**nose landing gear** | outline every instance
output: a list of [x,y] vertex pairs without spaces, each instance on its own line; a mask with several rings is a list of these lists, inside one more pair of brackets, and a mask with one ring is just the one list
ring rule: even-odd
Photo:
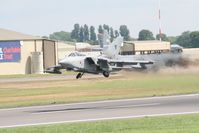
[[77,79],[81,78],[84,74],[85,73],[78,73],[76,77],[76,79]]

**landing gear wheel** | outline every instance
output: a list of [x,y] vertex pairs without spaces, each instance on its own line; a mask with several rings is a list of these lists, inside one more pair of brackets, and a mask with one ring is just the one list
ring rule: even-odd
[[104,71],[103,73],[104,77],[108,78],[109,76],[109,72]]
[[77,79],[81,78],[84,74],[85,73],[78,73],[76,77],[76,79]]
[[81,77],[81,73],[78,73],[76,77],[76,79],[82,78]]

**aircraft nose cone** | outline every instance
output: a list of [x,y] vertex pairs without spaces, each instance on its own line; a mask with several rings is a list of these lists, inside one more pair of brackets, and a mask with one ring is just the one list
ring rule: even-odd
[[66,62],[63,60],[61,60],[60,59],[59,64],[62,64]]
[[71,68],[72,64],[71,66],[71,62],[67,61],[69,60],[64,59],[62,60],[60,60],[59,63],[61,65],[64,67],[69,68]]

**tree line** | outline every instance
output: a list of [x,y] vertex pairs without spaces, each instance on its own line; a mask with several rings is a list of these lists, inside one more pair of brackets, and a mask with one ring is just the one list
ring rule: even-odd
[[81,42],[87,42],[91,44],[98,44],[98,34],[103,34],[103,33],[105,29],[108,33],[110,37],[110,40],[113,41],[114,39],[115,38],[119,36],[119,35],[123,36],[125,41],[127,41],[131,40],[130,37],[130,32],[126,25],[121,25],[119,29],[120,30],[115,30],[110,26],[105,24],[101,25],[99,25],[97,29],[93,26],[88,26],[87,24],[81,25],[77,24],[74,24],[73,30],[70,32],[61,31],[59,32],[54,32],[54,33],[49,35],[50,40],[51,39],[63,41]]
[[74,28],[71,32],[71,39],[75,40],[73,41],[82,42],[90,42],[92,44],[96,44],[97,42],[97,35],[100,34],[104,34],[102,33],[106,30],[110,37],[111,42],[112,40],[120,35],[124,37],[124,40],[129,40],[130,36],[129,33],[130,35],[130,33],[126,25],[121,25],[119,31],[118,30],[114,30],[113,28],[108,25],[104,24],[105,25],[99,25],[98,30],[97,28],[96,30],[94,26],[90,26],[90,27],[87,25],[86,24],[82,26],[83,25],[76,24],[75,23]]
[[56,32],[52,34],[50,34],[49,38],[52,39],[63,41],[80,42],[87,42],[91,44],[98,44],[98,34],[102,34],[104,31],[105,30],[107,31],[110,37],[111,42],[112,41],[117,37],[120,35],[123,37],[124,37],[124,41],[141,40],[139,41],[148,40],[160,40],[160,37],[162,41],[168,41],[172,43],[173,44],[178,44],[186,48],[199,48],[199,31],[192,31],[194,32],[187,31],[178,36],[167,36],[167,35],[163,33],[161,34],[162,35],[158,34],[154,37],[153,33],[150,30],[144,29],[140,31],[137,39],[134,39],[130,37],[130,31],[126,25],[121,25],[118,30],[114,30],[111,26],[105,24],[101,25],[99,25],[97,29],[93,26],[88,26],[87,24],[81,25],[77,24],[74,24],[74,27],[72,31],[70,32],[60,31],[62,32]]
[[160,34],[156,35],[156,38],[154,37],[152,32],[148,30],[143,30],[139,32],[139,36],[138,40],[160,40],[160,37],[162,41],[168,41],[172,43],[170,44],[178,44],[186,48],[199,48],[199,31],[192,31],[194,32],[187,31],[183,32],[180,36],[173,36],[167,37],[167,35],[162,33],[160,36]]

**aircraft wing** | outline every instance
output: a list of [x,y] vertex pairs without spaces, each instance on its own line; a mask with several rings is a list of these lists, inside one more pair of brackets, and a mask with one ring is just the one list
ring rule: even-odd
[[116,69],[129,69],[133,68],[140,69],[145,69],[147,68],[146,65],[153,64],[153,61],[143,60],[110,60],[108,61],[109,63],[111,68]]
[[135,68],[142,69],[146,69],[146,65],[152,64],[154,63],[153,61],[145,60],[128,60],[116,59],[100,58],[98,59],[98,63],[101,68],[105,68],[108,69],[106,68],[119,69],[126,69]]
[[110,60],[107,62],[112,63],[116,63],[129,64],[139,64],[137,63],[144,64],[153,64],[154,62],[153,61],[143,60],[131,60],[133,61],[129,60]]
[[57,65],[57,66],[50,67],[45,70],[44,72],[47,73],[60,74],[61,74],[61,73],[60,69],[64,69],[63,68],[61,65]]

